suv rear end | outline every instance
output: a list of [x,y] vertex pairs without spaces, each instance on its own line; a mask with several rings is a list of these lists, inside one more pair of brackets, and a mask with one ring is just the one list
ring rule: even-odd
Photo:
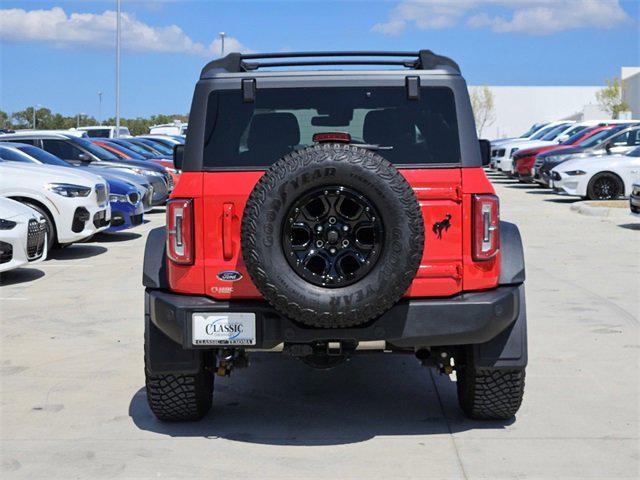
[[[276,351],[292,355],[317,368],[328,368],[361,351],[415,354],[421,362],[448,374],[457,371],[460,403],[467,414],[476,418],[508,418],[516,412],[522,397],[526,359],[526,323],[522,247],[516,226],[499,221],[499,202],[482,168],[490,153],[478,143],[466,85],[455,62],[427,51],[394,53],[370,52],[231,55],[205,65],[195,91],[184,153],[178,147],[174,161],[184,171],[167,207],[167,228],[151,231],[145,252],[147,393],[151,408],[161,420],[198,419],[210,408],[213,374],[228,375],[232,368],[246,365],[247,351]],[[364,63],[405,67],[397,70],[265,71],[270,68]],[[192,401],[176,403],[188,383]],[[170,386],[175,378],[181,381],[177,391]]]

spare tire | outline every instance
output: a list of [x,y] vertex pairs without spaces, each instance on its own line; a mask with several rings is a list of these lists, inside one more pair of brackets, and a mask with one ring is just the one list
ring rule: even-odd
[[424,226],[420,208],[412,188],[400,172],[389,162],[371,150],[343,144],[321,144],[285,156],[272,165],[260,179],[249,196],[243,216],[241,239],[242,253],[249,275],[260,292],[277,311],[293,320],[310,326],[330,328],[355,326],[376,318],[393,306],[407,290],[416,274],[423,253]]

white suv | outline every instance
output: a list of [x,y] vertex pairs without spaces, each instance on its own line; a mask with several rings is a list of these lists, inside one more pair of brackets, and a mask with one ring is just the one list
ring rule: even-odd
[[188,124],[177,121],[171,124],[167,124],[155,125],[150,127],[150,134],[153,135],[163,134],[164,135],[186,135],[188,127]]
[[119,127],[119,134],[115,135],[117,130],[115,126],[89,126],[85,127],[80,127],[75,130],[80,131],[86,132],[89,137],[98,138],[106,138],[127,137],[131,137],[130,130],[126,127]]
[[0,273],[32,263],[36,263],[46,258],[46,225],[44,217],[32,208],[20,203],[0,196]]
[[81,172],[69,168],[53,166],[33,165],[11,162],[0,162],[0,196],[14,199],[29,206],[40,213],[45,219],[47,231],[47,251],[57,243],[64,245],[73,243],[87,238],[109,227],[111,215],[108,186],[103,178],[87,172]]

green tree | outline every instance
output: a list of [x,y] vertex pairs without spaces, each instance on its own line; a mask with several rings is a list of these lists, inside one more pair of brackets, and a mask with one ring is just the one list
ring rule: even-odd
[[601,108],[612,116],[613,119],[618,118],[619,112],[628,111],[630,107],[622,98],[622,94],[624,87],[624,81],[623,81],[617,77],[610,79],[606,79],[606,87],[605,87],[596,93],[596,98]]
[[26,109],[21,111],[13,112],[11,116],[12,124],[17,128],[28,128],[32,127],[32,121],[34,109],[33,107],[27,107]]
[[473,89],[470,96],[478,137],[482,137],[482,133],[485,127],[492,125],[496,119],[494,105],[494,98],[492,93],[488,86],[482,86]]
[[9,121],[9,116],[5,111],[1,110],[0,111],[0,128],[11,128],[11,125]]
[[[137,135],[149,133],[149,128],[154,125],[167,123],[171,123],[176,120],[184,122],[188,121],[188,115],[182,114],[160,114],[147,117],[121,118],[121,126],[127,127],[133,135]],[[47,108],[41,107],[36,110],[36,128],[41,129],[68,129],[76,127],[78,123],[78,115],[68,116],[53,112]],[[17,129],[27,129],[33,127],[33,107],[28,107],[23,110],[17,111],[9,114],[0,110],[0,126]],[[99,123],[93,116],[81,115],[79,122],[80,126],[90,126],[99,125]],[[115,125],[115,118],[110,118],[104,121],[104,125]]]

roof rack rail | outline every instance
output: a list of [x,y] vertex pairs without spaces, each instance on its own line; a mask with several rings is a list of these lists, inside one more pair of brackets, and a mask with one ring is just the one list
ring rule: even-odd
[[[417,70],[430,70],[442,68],[457,74],[461,73],[457,63],[447,57],[438,55],[429,50],[421,50],[417,52],[357,51],[327,52],[292,52],[247,54],[231,53],[222,58],[211,61],[202,69],[201,78],[220,72],[235,73],[248,72],[271,67],[314,66],[341,65],[395,65]],[[313,60],[297,60],[301,58],[316,58]],[[252,60],[270,60],[258,62]],[[396,57],[409,57],[403,59]],[[368,59],[362,57],[373,57]],[[343,57],[353,57],[345,59]]]

